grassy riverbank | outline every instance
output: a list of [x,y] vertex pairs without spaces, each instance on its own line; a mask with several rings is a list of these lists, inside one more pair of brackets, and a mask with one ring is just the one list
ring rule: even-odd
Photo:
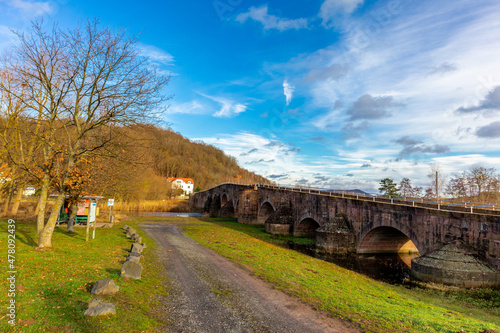
[[381,283],[335,265],[289,250],[267,243],[286,241],[263,233],[261,227],[238,225],[233,222],[199,222],[194,219],[190,219],[191,224],[185,224],[184,229],[187,234],[198,242],[247,267],[256,275],[274,284],[276,288],[295,296],[334,317],[343,318],[356,324],[364,330],[372,332],[481,332],[486,329],[500,331],[500,294],[499,290],[467,291],[454,291],[447,287],[446,291],[413,289]]
[[[153,313],[157,298],[164,292],[162,284],[163,272],[154,255],[154,243],[142,233],[143,241],[148,244],[141,262],[144,266],[142,280],[123,279],[119,275],[120,268],[126,257],[131,244],[130,240],[125,237],[125,233],[120,227],[96,229],[96,239],[85,243],[85,228],[75,228],[76,234],[67,234],[64,228],[56,228],[53,239],[54,248],[41,251],[36,249],[36,228],[34,220],[16,220],[16,239],[16,326],[8,325],[6,314],[8,286],[6,282],[7,262],[7,224],[4,219],[0,223],[0,266],[2,270],[0,281],[0,287],[2,294],[0,314],[0,332],[133,332],[150,331],[161,324]],[[88,304],[95,296],[90,294],[93,283],[102,278],[113,278],[121,290],[115,295],[98,296],[101,300],[115,304],[117,314],[101,317],[83,317]],[[126,222],[132,226],[136,224]]]

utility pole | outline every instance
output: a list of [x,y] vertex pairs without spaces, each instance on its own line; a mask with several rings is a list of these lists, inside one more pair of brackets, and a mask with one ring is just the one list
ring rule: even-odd
[[435,180],[436,196],[436,200],[439,200],[439,188],[438,175],[438,171],[436,170]]

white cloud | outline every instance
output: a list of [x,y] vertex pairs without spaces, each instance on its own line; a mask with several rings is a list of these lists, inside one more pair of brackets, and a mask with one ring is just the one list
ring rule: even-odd
[[21,0],[8,0],[4,1],[9,7],[19,11],[22,16],[29,17],[34,17],[52,13],[54,11],[54,7],[48,2],[25,1]]
[[198,94],[207,98],[211,100],[221,104],[221,109],[213,114],[214,117],[226,118],[227,117],[233,117],[241,113],[245,112],[249,107],[245,104],[236,102],[232,100],[225,98],[221,97],[217,97],[204,94],[198,92]]
[[335,22],[337,20],[342,16],[346,14],[351,14],[359,7],[363,4],[364,0],[325,0],[321,6],[320,11],[318,15],[322,20],[322,25],[327,26],[336,25]]
[[283,31],[291,29],[299,30],[308,27],[308,23],[307,19],[303,18],[297,19],[293,19],[281,18],[277,16],[269,14],[267,4],[259,7],[251,7],[248,12],[242,13],[236,17],[236,21],[243,23],[248,19],[252,19],[262,24],[265,30],[276,29],[280,31]]
[[4,50],[7,47],[17,42],[17,36],[12,32],[10,28],[6,26],[0,25],[0,51]]
[[225,134],[217,137],[199,138],[194,140],[200,140],[213,145],[221,149],[227,154],[235,157],[241,166],[266,177],[279,183],[286,184],[295,184],[296,181],[312,173],[309,167],[301,161],[297,148],[281,141],[271,140],[259,135],[244,132],[233,134]]
[[168,65],[172,65],[174,61],[174,57],[169,53],[155,46],[141,43],[140,44],[139,42],[138,47],[142,54],[147,57],[153,62],[157,64]]
[[[498,4],[480,7],[471,6],[468,1],[459,1],[456,7],[428,3],[406,8],[402,15],[392,17],[389,23],[379,26],[378,32],[369,36],[369,43],[363,44],[362,48],[347,35],[344,41],[345,48],[337,47],[338,53],[319,50],[307,59],[320,58],[318,68],[324,68],[325,64],[346,64],[349,69],[342,77],[320,78],[308,87],[312,97],[310,105],[317,107],[329,107],[330,111],[315,118],[311,122],[323,130],[328,131],[328,125],[346,122],[348,109],[361,95],[368,94],[374,96],[391,96],[405,106],[392,111],[392,117],[386,119],[373,129],[371,139],[379,138],[390,128],[395,138],[410,134],[418,139],[433,140],[425,143],[450,146],[451,151],[458,146],[457,139],[468,148],[478,143],[473,134],[456,136],[457,128],[463,128],[485,126],[500,118],[499,113],[489,113],[487,119],[480,118],[476,113],[455,115],[454,111],[461,107],[468,108],[481,105],[492,98],[491,92],[500,84],[500,63],[493,50],[500,49],[500,41],[497,37],[500,32],[500,25],[495,14],[500,8]],[[363,28],[370,24],[371,17],[366,17],[355,23],[352,30],[363,32]],[[339,99],[344,106],[341,110],[332,107]],[[306,77],[316,69],[310,69],[302,74]],[[488,150],[499,145],[490,142]]]
[[288,106],[290,103],[293,97],[293,94],[295,87],[288,83],[289,82],[285,79],[283,82],[283,86],[284,94],[286,98],[286,105]]
[[178,103],[172,103],[169,108],[168,107],[167,113],[172,114],[176,113],[177,114],[206,114],[208,110],[209,109],[198,101],[194,100],[189,102],[177,104]]

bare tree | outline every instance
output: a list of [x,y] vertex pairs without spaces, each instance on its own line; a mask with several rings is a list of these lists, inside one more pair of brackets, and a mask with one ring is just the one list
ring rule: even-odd
[[404,197],[411,196],[413,191],[413,187],[412,187],[410,179],[405,177],[405,178],[402,179],[399,186],[399,192],[403,198]]
[[447,184],[447,193],[453,197],[465,200],[489,202],[494,202],[500,194],[500,183],[499,176],[496,172],[495,168],[488,168],[476,165],[459,175],[455,175]]
[[[26,95],[21,95],[7,88],[5,84],[0,83],[0,90],[12,94],[27,106],[26,117],[32,115],[34,110],[38,110],[41,118],[31,120],[43,127],[41,133],[33,133],[40,139],[43,153],[42,163],[39,167],[42,190],[38,223],[40,229],[38,245],[42,247],[51,247],[51,239],[59,211],[64,201],[78,165],[81,161],[102,149],[112,140],[111,127],[150,120],[154,117],[156,112],[168,98],[163,91],[171,77],[163,75],[150,65],[146,57],[141,56],[136,47],[137,39],[127,37],[124,31],[115,32],[106,28],[101,28],[97,20],[86,24],[84,28],[63,31],[55,27],[49,32],[45,32],[41,22],[34,22],[30,34],[16,33],[19,38],[19,46],[15,47],[9,59],[4,62],[5,69],[16,74],[17,83],[26,89]],[[51,183],[58,191],[58,195],[47,222],[43,224],[47,194]],[[29,172],[35,175],[37,170],[30,169]]]
[[480,201],[488,201],[490,194],[495,191],[498,187],[498,180],[496,176],[496,172],[495,168],[488,168],[481,166],[477,165],[471,167],[465,174],[468,179],[471,189],[471,190],[475,192],[470,194],[474,196]]
[[469,195],[468,186],[468,180],[466,176],[462,174],[463,175],[454,175],[449,181],[446,186],[446,193],[452,197],[456,199],[461,199],[465,200]]
[[424,198],[431,199],[436,197],[435,192],[434,194],[434,189],[433,187],[429,187],[425,189],[425,191]]
[[400,184],[399,189],[400,194],[404,197],[421,197],[422,195],[422,187],[416,186],[415,187],[411,184],[411,180],[410,179],[405,177],[401,180]]

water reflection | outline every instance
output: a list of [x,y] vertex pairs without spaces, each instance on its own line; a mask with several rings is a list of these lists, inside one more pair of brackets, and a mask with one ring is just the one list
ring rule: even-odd
[[197,213],[175,212],[119,212],[119,214],[137,216],[145,217],[143,216],[158,217],[203,217],[203,214]]
[[311,256],[330,262],[347,269],[355,271],[377,280],[387,282],[393,284],[400,284],[404,283],[405,279],[409,279],[411,275],[411,260],[419,256],[417,253],[410,254],[406,253],[374,254],[327,254],[317,253],[314,247],[299,245],[290,242],[286,247]]

